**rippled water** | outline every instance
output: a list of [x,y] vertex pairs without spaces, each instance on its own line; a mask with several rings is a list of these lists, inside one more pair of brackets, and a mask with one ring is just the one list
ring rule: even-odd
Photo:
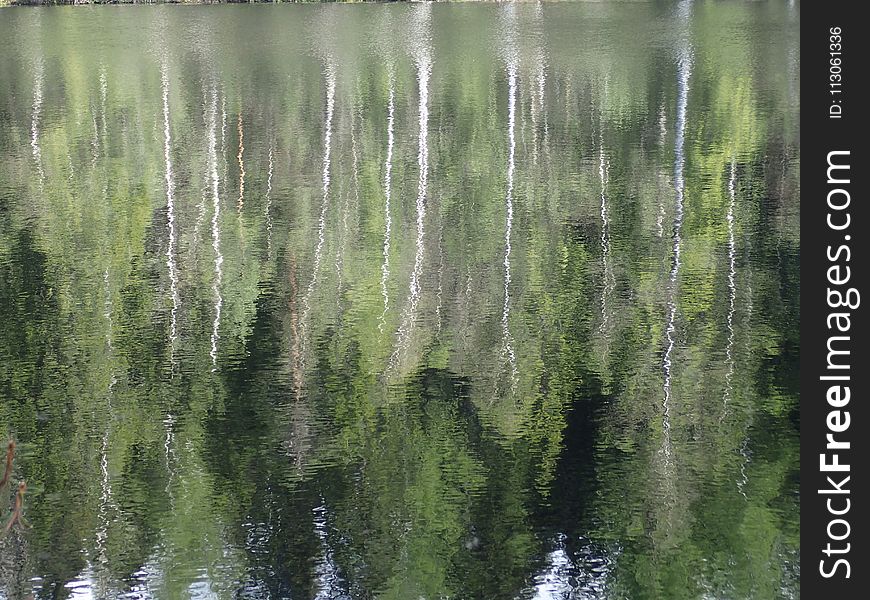
[[[18,443],[1,513],[0,598],[379,598],[559,599],[798,598],[799,52],[799,9],[791,3],[661,3],[94,7],[0,10],[0,288],[0,434]],[[19,520],[13,498],[26,480]]]

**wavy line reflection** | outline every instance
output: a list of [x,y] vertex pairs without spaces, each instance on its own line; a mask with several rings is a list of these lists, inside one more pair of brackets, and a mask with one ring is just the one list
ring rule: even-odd
[[671,438],[671,422],[670,417],[672,393],[672,357],[676,341],[677,283],[681,264],[682,226],[684,214],[684,199],[685,191],[684,170],[685,162],[684,149],[689,81],[692,68],[692,56],[688,47],[682,47],[678,59],[678,92],[676,121],[674,181],[675,199],[675,213],[672,234],[672,265],[668,280],[668,290],[666,336],[666,349],[664,354],[663,365],[665,376],[663,388],[664,392],[662,421],[664,438],[663,450],[667,468],[671,468],[672,443]]
[[504,199],[505,221],[503,238],[504,246],[502,262],[503,270],[503,299],[500,324],[502,336],[500,355],[501,366],[507,363],[510,373],[510,386],[513,391],[517,382],[517,364],[513,338],[510,329],[512,267],[511,259],[514,212],[514,183],[516,164],[516,121],[519,61],[519,50],[517,46],[517,22],[516,5],[507,4],[502,7],[499,15],[502,44],[501,52],[505,65],[508,87],[508,108],[506,137],[507,151],[506,178]]
[[[208,142],[208,165],[211,182],[212,210],[211,229],[212,246],[214,254],[214,272],[212,290],[214,301],[214,318],[212,326],[210,356],[214,368],[217,364],[218,348],[223,298],[221,289],[223,277],[223,255],[221,249],[220,222],[220,180],[217,162],[217,91],[213,87],[212,96],[212,102],[209,117]],[[224,127],[226,122],[226,114],[224,109],[222,116]]]
[[302,340],[301,345],[301,362],[304,369],[308,322],[311,306],[311,298],[318,282],[325,241],[326,220],[329,203],[331,179],[331,153],[335,100],[336,78],[335,68],[330,60],[325,66],[326,86],[326,109],[323,138],[323,152],[321,178],[321,206],[318,220],[317,237],[311,280],[308,286],[303,302],[303,312],[300,323]]
[[237,209],[240,217],[244,207],[245,184],[246,173],[244,159],[244,153],[245,149],[244,142],[244,130],[241,110],[238,115],[237,126],[237,131],[239,139],[239,144],[237,158],[239,169],[239,193],[237,203]]
[[508,85],[509,89],[508,108],[508,151],[507,182],[505,198],[505,210],[506,214],[504,236],[504,255],[503,262],[504,272],[503,303],[501,320],[502,332],[502,356],[506,358],[509,363],[511,371],[512,385],[514,385],[517,375],[517,366],[513,338],[510,332],[509,323],[510,312],[511,258],[512,247],[511,240],[513,226],[514,210],[513,194],[514,188],[515,156],[516,143],[515,134],[517,81],[517,63],[513,61],[508,64]]
[[[615,284],[611,258],[610,217],[610,211],[608,205],[607,187],[609,183],[610,162],[607,160],[604,148],[603,121],[603,113],[599,119],[599,135],[598,140],[599,158],[598,171],[600,187],[600,209],[601,229],[600,244],[602,252],[602,268],[603,284],[601,300],[601,323],[599,329],[601,333],[607,333],[610,318],[609,301],[612,290]],[[605,81],[604,90],[604,102],[606,102],[607,94],[607,85]]]
[[34,66],[34,86],[32,107],[30,141],[32,154],[34,159],[39,177],[39,181],[40,191],[44,186],[45,178],[40,141],[40,128],[42,116],[44,80],[44,68],[42,59],[38,58]]
[[168,242],[166,254],[166,264],[168,268],[170,281],[170,291],[172,306],[170,324],[170,350],[173,355],[177,336],[177,318],[180,302],[178,270],[175,257],[177,240],[175,206],[175,187],[173,169],[171,157],[171,134],[170,119],[168,67],[164,58],[161,67],[162,107],[163,121],[164,177],[165,181],[168,228]]
[[381,269],[381,289],[383,298],[384,308],[380,318],[379,331],[383,333],[386,322],[386,317],[389,307],[389,298],[387,283],[390,274],[389,261],[392,227],[391,207],[392,189],[392,165],[394,145],[395,103],[394,74],[390,67],[388,78],[389,86],[387,132],[387,150],[384,168],[384,215],[385,223],[383,247],[383,263]]
[[727,415],[732,389],[732,380],[734,372],[734,363],[733,350],[735,335],[735,331],[733,322],[735,310],[736,292],[736,246],[734,226],[735,218],[734,214],[736,194],[735,188],[736,178],[736,164],[733,158],[730,165],[730,172],[728,184],[729,203],[726,217],[728,229],[728,257],[729,267],[727,279],[729,292],[728,301],[728,311],[726,319],[728,334],[726,349],[726,361],[727,369],[725,377],[725,388],[723,396],[723,419]]
[[272,246],[273,228],[272,205],[272,197],[273,175],[274,166],[273,151],[273,142],[270,143],[268,154],[268,160],[267,183],[265,195],[265,217],[267,236],[267,258],[271,261],[273,254]]
[[416,210],[416,231],[414,263],[409,282],[409,294],[397,334],[397,346],[390,360],[390,368],[395,368],[401,356],[406,354],[410,345],[411,334],[414,328],[421,291],[421,279],[424,255],[424,243],[429,167],[428,133],[429,119],[429,85],[432,68],[432,52],[429,42],[430,14],[429,5],[422,5],[415,11],[412,38],[419,43],[414,52],[413,57],[416,69],[419,94],[418,105],[418,190],[415,204]]

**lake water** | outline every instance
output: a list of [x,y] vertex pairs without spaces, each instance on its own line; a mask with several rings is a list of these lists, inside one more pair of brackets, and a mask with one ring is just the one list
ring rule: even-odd
[[[799,8],[792,2],[247,6],[125,6],[0,10],[0,391],[0,436],[17,441],[10,481],[2,493],[0,549],[0,598],[586,599],[798,598],[799,575],[798,415],[799,225]],[[20,521],[12,505],[20,481],[27,485]]]

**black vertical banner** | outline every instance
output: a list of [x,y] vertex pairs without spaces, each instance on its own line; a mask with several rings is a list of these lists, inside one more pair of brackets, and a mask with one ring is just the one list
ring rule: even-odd
[[868,109],[867,78],[869,59],[863,3],[842,1],[804,3],[801,18],[801,401],[801,591],[804,598],[865,599],[870,588],[870,564],[867,549],[870,539],[866,526],[870,474],[866,467],[870,426],[866,403],[870,369],[864,357],[863,346],[869,343],[864,292],[868,269],[867,238],[870,233],[867,190],[870,167],[865,113]]

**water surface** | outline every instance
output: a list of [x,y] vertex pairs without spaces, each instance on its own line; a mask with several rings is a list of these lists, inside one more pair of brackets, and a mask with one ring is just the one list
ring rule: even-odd
[[789,3],[663,3],[94,7],[0,10],[0,301],[0,435],[17,440],[12,486],[3,491],[1,517],[8,520],[16,482],[27,481],[22,525],[0,536],[0,598],[590,599],[798,598],[799,36],[799,10]]

